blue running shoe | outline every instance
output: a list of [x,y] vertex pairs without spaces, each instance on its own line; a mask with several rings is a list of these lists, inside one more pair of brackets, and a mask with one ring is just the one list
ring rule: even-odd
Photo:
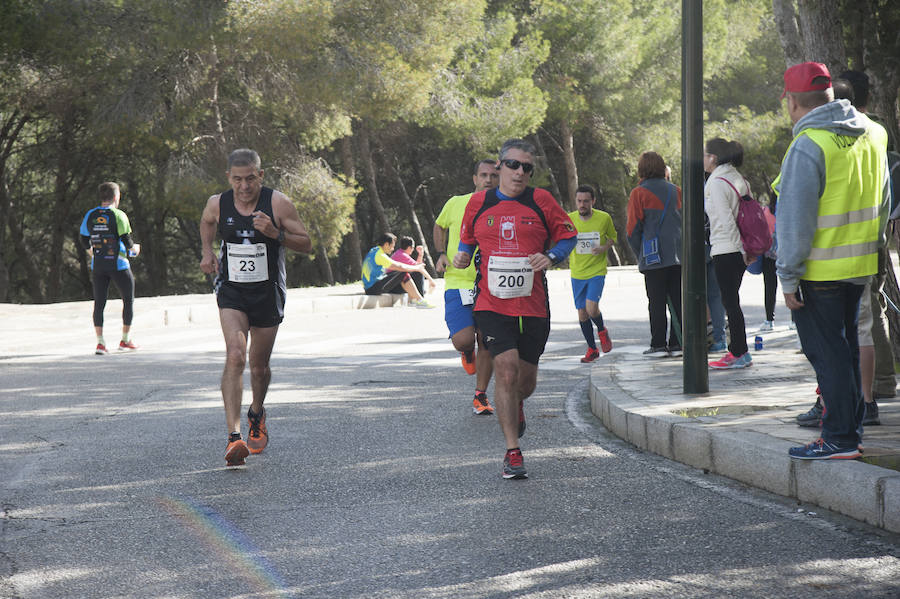
[[835,459],[854,459],[860,457],[859,446],[842,447],[825,441],[820,438],[815,441],[804,446],[794,447],[789,449],[790,458],[810,460]]

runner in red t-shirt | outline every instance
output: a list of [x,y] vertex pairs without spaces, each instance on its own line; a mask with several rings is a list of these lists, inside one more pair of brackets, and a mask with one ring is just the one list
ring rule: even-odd
[[549,335],[549,307],[545,270],[564,259],[575,245],[576,232],[568,215],[547,191],[528,186],[534,163],[535,148],[523,139],[513,139],[504,143],[500,153],[500,187],[474,194],[467,205],[461,228],[459,249],[453,260],[455,268],[465,268],[471,262],[474,246],[478,246],[475,261],[477,269],[474,315],[478,329],[483,333],[485,344],[493,357],[495,377],[495,406],[507,446],[503,470],[504,478],[527,478],[518,441],[525,429],[523,402],[533,392],[536,385],[538,363]]

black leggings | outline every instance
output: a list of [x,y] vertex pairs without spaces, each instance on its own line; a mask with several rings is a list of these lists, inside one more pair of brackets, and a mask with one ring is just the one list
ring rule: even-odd
[[666,347],[667,311],[668,302],[671,302],[673,311],[672,319],[669,325],[669,332],[668,347],[681,347],[679,336],[681,328],[680,320],[682,316],[681,291],[681,265],[674,265],[657,269],[651,269],[643,272],[645,279],[645,287],[648,299],[648,308],[651,332],[651,348]]
[[776,268],[775,260],[764,256],[762,260],[762,273],[764,280],[764,298],[766,318],[767,321],[774,321],[774,312],[776,300],[777,283]]
[[130,269],[113,271],[93,271],[93,284],[94,302],[93,321],[95,327],[102,327],[104,320],[103,314],[107,300],[109,285],[111,281],[116,285],[123,299],[123,313],[122,317],[124,326],[130,326],[133,318],[134,288],[134,278]]
[[727,254],[713,256],[713,264],[721,293],[721,297],[728,319],[730,338],[728,348],[732,355],[739,357],[748,351],[744,316],[740,304],[739,290],[746,267],[742,253],[736,252]]

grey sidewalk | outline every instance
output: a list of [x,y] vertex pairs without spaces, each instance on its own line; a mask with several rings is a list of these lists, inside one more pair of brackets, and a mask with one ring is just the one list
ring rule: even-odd
[[[855,460],[800,461],[788,458],[788,448],[815,440],[818,430],[796,426],[794,417],[808,410],[815,400],[816,377],[805,356],[798,352],[795,332],[783,326],[765,334],[763,351],[751,352],[754,363],[750,368],[731,371],[709,371],[709,393],[693,395],[683,394],[682,358],[647,358],[638,353],[621,352],[592,367],[590,393],[592,411],[612,433],[645,450],[788,497],[827,508],[894,532],[900,532],[900,471]],[[863,459],[896,467],[900,458],[900,399],[879,400],[881,425],[865,428]]]

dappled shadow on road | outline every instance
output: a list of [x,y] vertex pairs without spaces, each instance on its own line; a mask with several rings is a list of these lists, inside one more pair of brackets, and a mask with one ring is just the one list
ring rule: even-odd
[[[565,395],[586,373],[542,375],[535,397],[527,402],[529,429],[522,441],[531,480],[506,482],[499,477],[502,442],[495,417],[474,417],[470,410],[473,379],[464,375],[453,352],[444,347],[417,351],[415,364],[381,351],[334,358],[277,353],[267,406],[271,446],[240,469],[223,469],[224,433],[219,385],[221,354],[196,354],[169,361],[144,358],[121,364],[62,361],[44,376],[34,377],[34,370],[16,365],[0,398],[0,466],[12,474],[4,483],[4,544],[15,546],[13,584],[33,596],[443,598],[567,597],[884,596],[885,589],[897,589],[896,562],[876,546],[838,544],[826,531],[785,526],[785,517],[745,503],[723,507],[719,497],[659,471],[636,472],[640,462],[613,454],[573,433],[563,410]],[[446,359],[446,367],[427,362]]]

